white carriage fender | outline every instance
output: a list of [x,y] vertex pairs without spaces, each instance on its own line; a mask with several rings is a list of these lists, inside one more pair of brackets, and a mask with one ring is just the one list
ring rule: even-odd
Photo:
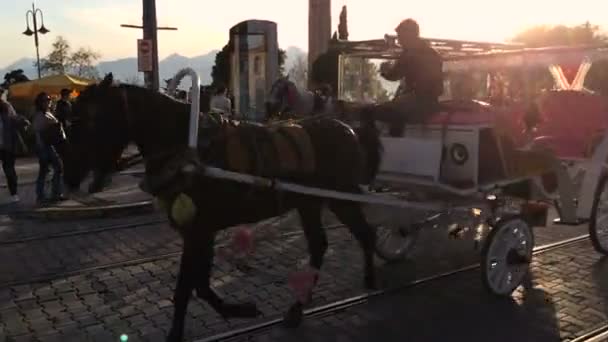
[[186,67],[188,68],[181,69],[171,80],[168,86],[167,91],[169,95],[174,96],[177,86],[185,76],[190,76],[192,81],[191,96],[191,105],[189,127],[188,146],[191,148],[196,149],[198,144],[198,131],[200,107],[200,77],[192,68]]
[[579,192],[577,215],[580,218],[585,219],[589,219],[591,215],[591,211],[596,191],[600,178],[604,171],[606,161],[608,157],[608,131],[607,129],[601,142],[597,147],[592,157],[587,170],[584,176],[581,188]]

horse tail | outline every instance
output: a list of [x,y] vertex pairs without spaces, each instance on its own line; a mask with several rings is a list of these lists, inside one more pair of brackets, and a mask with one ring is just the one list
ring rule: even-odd
[[360,145],[363,151],[365,158],[363,181],[364,184],[370,184],[375,178],[379,170],[384,150],[380,137],[380,132],[377,128],[373,120],[366,120],[361,122],[360,128],[355,129]]

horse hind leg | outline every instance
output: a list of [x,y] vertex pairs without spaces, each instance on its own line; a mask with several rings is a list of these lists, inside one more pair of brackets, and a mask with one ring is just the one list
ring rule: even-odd
[[304,305],[311,300],[313,288],[318,281],[318,273],[322,265],[324,256],[328,247],[327,237],[321,221],[322,203],[317,199],[313,199],[298,208],[300,218],[307,243],[310,256],[309,263],[311,270],[307,272],[297,272],[298,278],[293,280],[294,289],[298,294],[296,302],[290,308],[285,316],[285,322],[288,327],[296,327],[301,323]]
[[363,251],[364,259],[364,284],[366,288],[372,290],[376,289],[376,279],[374,265],[374,257],[376,241],[376,235],[375,230],[367,221],[364,215],[360,203],[334,200],[330,202],[330,209],[342,223],[346,225],[354,236],[358,241]]

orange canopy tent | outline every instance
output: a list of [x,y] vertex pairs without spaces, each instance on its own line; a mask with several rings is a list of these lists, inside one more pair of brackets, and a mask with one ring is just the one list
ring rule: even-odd
[[37,94],[44,91],[45,92],[52,96],[58,96],[61,90],[65,88],[78,92],[80,91],[89,85],[95,83],[95,81],[66,74],[62,74],[58,75],[53,75],[30,81],[14,84],[9,87],[9,98],[31,99],[33,100]]

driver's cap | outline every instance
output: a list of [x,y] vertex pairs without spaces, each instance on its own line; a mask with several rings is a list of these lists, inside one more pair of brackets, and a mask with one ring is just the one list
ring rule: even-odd
[[412,32],[416,34],[416,36],[419,36],[419,27],[418,23],[414,20],[410,18],[409,18],[400,22],[400,23],[395,29],[396,32],[399,33]]

